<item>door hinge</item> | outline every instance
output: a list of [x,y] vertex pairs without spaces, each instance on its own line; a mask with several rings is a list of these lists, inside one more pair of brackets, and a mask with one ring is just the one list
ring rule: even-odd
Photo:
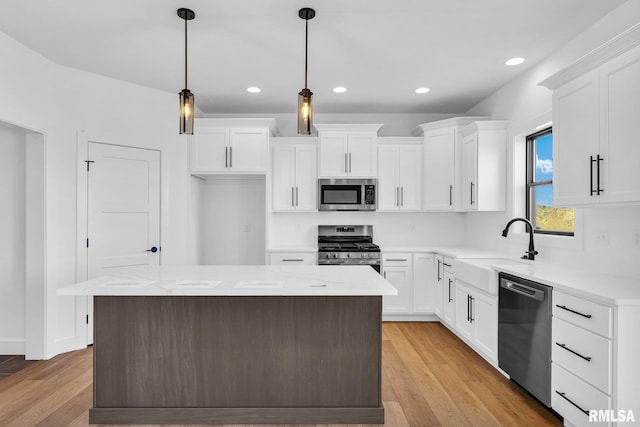
[[87,171],[88,173],[90,170],[90,164],[95,162],[96,161],[86,160],[85,163],[86,163]]
[[89,324],[89,317],[87,313],[86,318],[86,324]]

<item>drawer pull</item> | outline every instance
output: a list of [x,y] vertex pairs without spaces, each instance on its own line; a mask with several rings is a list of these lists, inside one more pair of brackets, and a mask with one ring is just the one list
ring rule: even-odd
[[301,262],[305,260],[302,259],[282,259],[283,262]]
[[388,259],[385,261],[392,262],[405,262],[408,260],[406,259]]
[[559,308],[570,312],[581,316],[587,318],[592,318],[592,315],[588,314],[584,314],[574,310],[570,309],[563,305],[555,305]]
[[568,351],[589,362],[592,360],[592,359],[593,358],[584,356],[577,352],[565,346],[567,345],[556,342],[556,345],[562,348],[567,351]]
[[589,411],[586,410],[581,407],[575,403],[570,399],[566,397],[564,392],[560,392],[556,390],[555,391],[555,392],[572,405],[578,409],[586,415],[589,415]]

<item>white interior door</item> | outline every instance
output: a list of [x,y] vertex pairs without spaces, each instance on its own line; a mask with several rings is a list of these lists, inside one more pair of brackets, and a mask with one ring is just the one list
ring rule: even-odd
[[[160,261],[160,155],[159,151],[92,142],[88,143],[88,182],[87,265],[88,279],[109,274],[118,267],[145,265],[158,265]],[[88,343],[93,343],[93,299],[88,300],[88,325],[87,338]]]

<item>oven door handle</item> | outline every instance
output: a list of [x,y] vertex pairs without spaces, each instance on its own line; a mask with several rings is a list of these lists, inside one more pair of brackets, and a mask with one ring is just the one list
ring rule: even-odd
[[500,287],[506,290],[514,292],[529,298],[535,299],[540,301],[544,301],[544,292],[540,290],[536,289],[530,287],[525,285],[503,280],[500,283]]

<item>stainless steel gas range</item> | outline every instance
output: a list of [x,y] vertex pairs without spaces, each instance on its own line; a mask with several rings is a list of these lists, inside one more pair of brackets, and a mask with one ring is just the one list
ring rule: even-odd
[[318,265],[369,265],[379,273],[381,265],[380,247],[373,243],[373,227],[370,225],[318,225]]

